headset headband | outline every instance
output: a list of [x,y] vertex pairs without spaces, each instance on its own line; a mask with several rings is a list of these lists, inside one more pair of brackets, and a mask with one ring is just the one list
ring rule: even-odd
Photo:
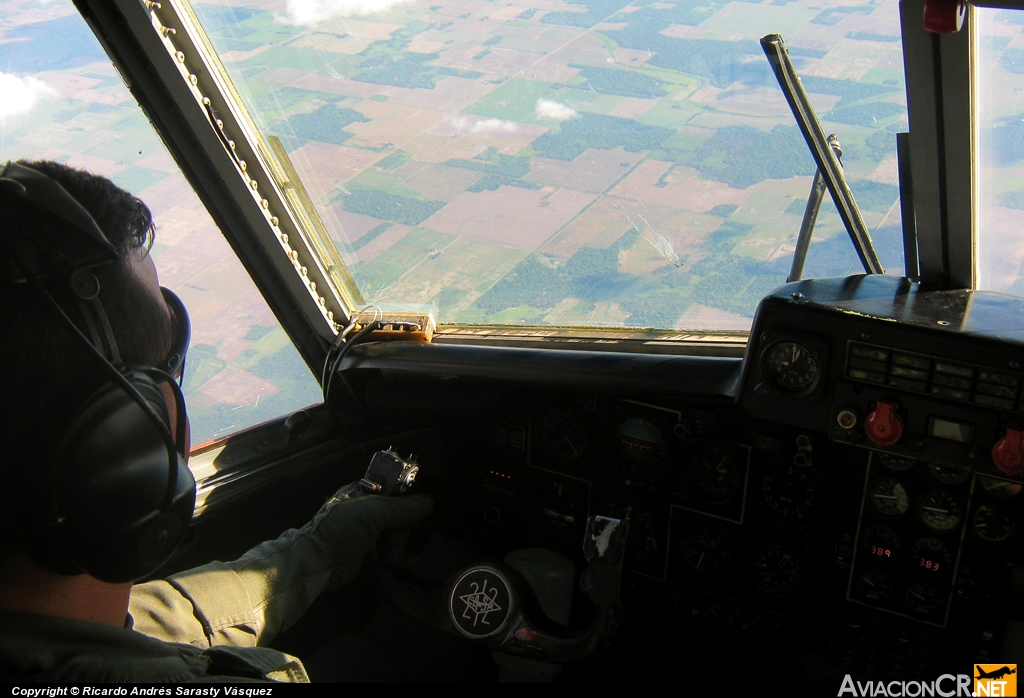
[[[24,283],[30,274],[38,279],[45,279],[52,273],[53,253],[58,250],[72,272],[82,269],[90,269],[114,262],[118,259],[117,252],[85,208],[57,182],[41,172],[20,163],[9,161],[0,166],[0,196],[31,205],[32,220],[15,220],[15,225],[5,226],[9,237],[2,242],[5,249],[17,249],[27,269],[15,270],[6,265],[3,270],[6,282]],[[38,247],[31,242],[41,234],[48,238],[45,258],[40,256]],[[6,212],[16,212],[25,208],[4,206]],[[32,235],[25,235],[23,229],[27,224],[32,226]]]
[[31,280],[41,281],[54,277],[67,279],[71,291],[77,297],[80,313],[92,346],[120,371],[123,366],[113,333],[98,297],[101,286],[92,269],[117,262],[118,254],[86,209],[57,182],[46,175],[26,165],[9,161],[0,166],[0,201],[7,199],[3,209],[9,217],[2,229],[7,231],[4,240],[0,241],[0,253],[8,258],[0,266],[0,280],[9,283],[24,283]]

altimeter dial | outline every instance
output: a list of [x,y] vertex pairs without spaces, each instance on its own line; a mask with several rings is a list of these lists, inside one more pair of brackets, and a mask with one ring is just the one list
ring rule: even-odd
[[1007,510],[997,505],[985,504],[976,511],[971,522],[974,533],[987,542],[1001,542],[1007,540],[1013,535],[1015,528],[1015,521]]
[[801,565],[796,555],[785,547],[774,545],[767,545],[761,547],[755,554],[749,566],[749,570],[754,584],[757,589],[767,595],[779,597],[789,596],[802,587],[803,576]]
[[899,537],[895,530],[885,524],[875,524],[868,527],[862,532],[860,543],[862,555],[876,563],[887,564],[894,559],[899,558],[902,545]]
[[942,540],[931,537],[926,537],[918,540],[911,546],[909,556],[910,564],[921,573],[944,574],[951,568],[953,561],[953,554],[948,547]]
[[685,530],[680,537],[678,552],[690,570],[706,576],[715,576],[729,568],[732,562],[733,554],[725,533],[709,524],[699,523],[693,525]]
[[542,441],[549,451],[562,458],[567,459],[577,458],[584,452],[588,444],[588,434],[577,413],[567,409],[557,408],[548,412],[541,423],[540,433]]
[[814,488],[809,469],[793,465],[782,465],[766,473],[762,482],[762,495],[769,508],[779,516],[789,519],[801,519],[807,514],[813,504]]
[[743,468],[736,453],[728,447],[713,443],[705,443],[697,446],[690,459],[690,477],[702,502],[713,504],[721,504],[733,499],[739,491],[743,483]]
[[918,513],[920,521],[929,529],[943,533],[951,531],[958,527],[962,519],[962,506],[956,496],[944,490],[932,490],[923,494],[918,501]]
[[893,585],[888,575],[875,569],[868,569],[861,572],[857,577],[854,583],[854,590],[856,595],[867,603],[876,604],[887,601],[892,596]]
[[933,616],[942,610],[945,604],[942,594],[936,587],[925,583],[916,583],[909,587],[905,595],[906,602],[912,613],[921,616]]

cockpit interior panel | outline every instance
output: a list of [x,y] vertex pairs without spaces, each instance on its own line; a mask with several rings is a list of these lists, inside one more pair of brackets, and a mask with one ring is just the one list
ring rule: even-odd
[[[56,116],[39,128],[0,113],[0,148],[12,159],[36,155],[106,165],[163,207],[153,258],[193,313],[195,335],[183,392],[203,441],[190,455],[199,499],[189,537],[162,575],[233,556],[306,520],[340,484],[367,478],[367,463],[383,451],[411,490],[432,496],[436,511],[420,526],[387,533],[352,587],[326,596],[273,646],[302,658],[349,632],[367,634],[395,659],[395,677],[415,681],[542,681],[758,690],[782,687],[797,695],[867,695],[846,682],[924,682],[972,673],[973,664],[1024,662],[1024,299],[987,288],[1021,292],[1020,227],[1024,118],[1015,105],[1024,88],[1023,24],[1016,0],[840,1],[547,2],[227,2],[76,0],[55,23],[83,18],[111,63],[76,57],[59,77],[83,102],[59,103],[28,74],[50,65],[34,40],[59,25],[40,18],[51,3],[10,2],[10,45],[25,44],[22,83]],[[825,123],[842,129],[842,140],[803,143],[754,39],[735,39],[740,22],[790,34],[797,96],[811,94]],[[125,101],[146,113],[166,151],[107,136]],[[825,208],[812,245],[811,233],[829,169],[836,208],[865,209],[858,233]]]
[[512,551],[546,549],[571,560],[574,590],[567,627],[586,627],[595,608],[580,592],[588,516],[629,521],[629,551],[620,617],[604,648],[565,671],[577,679],[622,678],[634,671],[671,673],[671,653],[689,653],[712,673],[741,660],[766,676],[797,675],[834,683],[847,674],[925,678],[969,657],[1000,656],[1014,641],[1016,620],[1024,610],[1024,552],[1020,543],[1022,470],[1016,455],[1019,441],[1020,332],[1003,326],[1004,319],[1020,312],[1021,299],[999,293],[930,291],[899,277],[861,276],[798,282],[784,286],[762,301],[744,360],[589,352],[569,359],[559,350],[388,343],[358,345],[338,369],[347,387],[329,407],[341,424],[358,417],[394,430],[394,450],[415,454],[422,469],[416,485],[438,499],[431,543],[415,543],[437,552],[427,563],[416,554],[398,558],[399,573],[429,589],[474,559],[499,560]]

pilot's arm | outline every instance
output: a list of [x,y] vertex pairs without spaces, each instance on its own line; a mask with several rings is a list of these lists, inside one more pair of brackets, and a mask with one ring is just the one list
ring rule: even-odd
[[395,498],[363,495],[351,484],[336,492],[302,529],[289,529],[276,539],[262,543],[231,563],[216,562],[133,587],[129,609],[135,630],[159,639],[202,647],[225,645],[249,647],[266,644],[300,617],[322,591],[340,587],[355,577],[365,557],[383,530],[417,523],[432,511],[432,500],[422,495]]

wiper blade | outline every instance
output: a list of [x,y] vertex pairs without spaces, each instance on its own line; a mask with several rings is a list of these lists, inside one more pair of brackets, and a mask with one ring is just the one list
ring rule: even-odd
[[781,34],[770,34],[759,40],[817,165],[818,169],[848,232],[865,271],[869,273],[882,274],[884,270],[875,250],[868,231],[852,193],[847,184],[837,155],[829,144],[792,63]]

